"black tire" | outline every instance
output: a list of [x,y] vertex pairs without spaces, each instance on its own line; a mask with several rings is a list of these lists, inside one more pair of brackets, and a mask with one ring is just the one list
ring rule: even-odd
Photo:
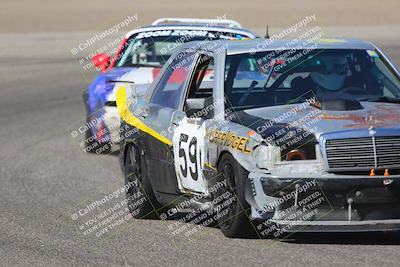
[[227,195],[229,191],[230,198],[233,200],[231,204],[218,208],[217,206],[217,211],[220,215],[218,222],[219,227],[224,235],[227,237],[252,237],[256,235],[254,228],[251,223],[249,216],[251,211],[250,206],[245,199],[245,183],[249,173],[235,160],[231,154],[224,154],[221,158],[218,165],[218,180],[220,181],[227,180],[226,186],[219,188],[216,192],[216,196]]
[[126,151],[124,169],[125,183],[128,188],[126,194],[128,207],[130,212],[134,218],[154,219],[158,217],[157,214],[156,209],[159,208],[159,204],[155,197],[150,183],[146,177],[143,173],[145,174],[144,165],[136,147],[136,146],[130,144]]
[[[85,133],[84,148],[85,152],[89,153],[98,154],[106,154],[110,152],[111,150],[111,144],[109,143],[102,143],[98,142],[96,137],[93,135],[92,130],[88,127]],[[89,118],[88,117],[87,120],[87,124],[89,120]]]

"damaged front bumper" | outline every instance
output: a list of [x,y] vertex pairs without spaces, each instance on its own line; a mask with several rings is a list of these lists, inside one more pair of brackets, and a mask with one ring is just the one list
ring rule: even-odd
[[113,106],[105,106],[104,109],[104,122],[107,128],[108,129],[112,144],[119,144],[120,140],[121,140],[120,135],[120,118],[118,112],[117,107]]
[[252,218],[259,220],[267,220],[283,228],[288,232],[354,232],[377,231],[393,231],[400,230],[400,175],[392,176],[361,176],[326,174],[319,176],[308,175],[304,177],[299,176],[291,177],[283,177],[260,173],[250,173],[246,188],[246,199],[252,208]]

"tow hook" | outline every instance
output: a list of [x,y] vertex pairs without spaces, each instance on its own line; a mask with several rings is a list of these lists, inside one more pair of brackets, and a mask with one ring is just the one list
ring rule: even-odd
[[297,207],[298,205],[298,191],[300,187],[299,183],[298,185],[297,183],[295,186],[296,191],[295,192],[295,199],[294,203],[295,201],[294,206]]
[[350,222],[352,218],[352,206],[353,200],[352,198],[348,198],[347,200],[348,206],[348,221]]
[[384,179],[383,182],[384,185],[387,186],[393,183],[395,181],[392,179]]

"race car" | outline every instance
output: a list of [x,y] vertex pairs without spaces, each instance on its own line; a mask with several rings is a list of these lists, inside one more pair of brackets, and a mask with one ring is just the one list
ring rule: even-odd
[[[294,40],[268,40],[259,38],[253,40],[227,41],[222,44],[196,46],[193,42],[184,45],[169,58],[158,77],[144,95],[128,87],[121,87],[117,93],[117,106],[125,127],[126,138],[121,145],[120,161],[129,190],[127,191],[128,205],[134,218],[158,216],[163,219],[184,209],[204,210],[216,221],[225,236],[237,237],[255,234],[280,238],[283,234],[299,231],[326,231],[343,232],[400,230],[400,69],[376,46],[368,42],[350,39],[316,39],[299,44]],[[211,81],[203,80],[207,72],[213,72]]]
[[93,62],[103,73],[99,74],[89,86],[83,97],[87,113],[85,144],[85,151],[96,153],[108,152],[113,144],[118,144],[120,140],[119,126],[120,120],[116,109],[114,88],[118,88],[121,82],[134,86],[151,83],[157,76],[162,66],[170,56],[173,50],[186,42],[193,41],[208,40],[254,38],[255,34],[242,28],[238,22],[230,20],[214,19],[163,18],[157,20],[150,26],[134,30],[127,34],[112,61],[107,54],[99,54],[93,57]]

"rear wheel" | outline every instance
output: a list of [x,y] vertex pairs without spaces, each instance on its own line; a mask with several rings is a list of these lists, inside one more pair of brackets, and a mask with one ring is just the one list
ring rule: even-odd
[[140,156],[137,149],[134,145],[130,145],[127,149],[125,160],[125,169],[124,173],[125,177],[125,184],[128,189],[126,193],[128,207],[130,212],[134,218],[157,218],[156,213],[156,209],[159,205],[155,197],[149,181],[143,173],[144,173],[143,169],[144,165],[141,160]]
[[250,212],[250,206],[245,199],[245,183],[249,173],[239,165],[232,155],[228,154],[224,154],[220,160],[218,167],[218,180],[221,182],[226,181],[225,185],[219,188],[216,193],[216,197],[220,197],[217,199],[223,199],[228,201],[219,201],[216,208],[218,215],[218,225],[225,236],[230,237],[250,237],[256,234],[255,232],[248,215]]

